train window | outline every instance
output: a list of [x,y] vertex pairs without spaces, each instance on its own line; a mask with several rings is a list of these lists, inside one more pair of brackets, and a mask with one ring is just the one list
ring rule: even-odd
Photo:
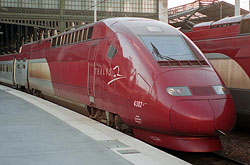
[[2,64],[0,64],[0,71],[2,71]]
[[107,56],[112,60],[116,54],[117,53],[117,49],[112,45],[110,45],[109,48]]
[[75,33],[75,37],[74,42],[78,42],[78,38],[79,32],[77,30]]
[[247,20],[243,20],[240,26],[240,34],[250,33],[250,19],[245,19]]
[[63,45],[66,45],[68,41],[68,34],[66,34],[65,37]]
[[69,33],[68,40],[68,44],[72,43],[71,42],[72,33]]
[[83,30],[80,30],[79,33],[79,40],[77,41],[83,41]]
[[55,47],[56,46],[56,42],[57,38],[56,37],[52,39],[52,47]]
[[92,38],[93,28],[94,27],[89,27],[88,30],[88,37],[87,38],[88,40]]
[[60,46],[61,40],[61,36],[58,36],[57,39],[57,46]]
[[72,34],[71,41],[71,43],[74,43],[75,33],[74,31]]
[[197,60],[194,54],[182,36],[140,36],[140,37],[145,45],[152,54],[154,57],[156,61],[172,61],[179,60],[177,61],[193,60]]
[[83,40],[87,40],[87,35],[88,29],[84,29]]

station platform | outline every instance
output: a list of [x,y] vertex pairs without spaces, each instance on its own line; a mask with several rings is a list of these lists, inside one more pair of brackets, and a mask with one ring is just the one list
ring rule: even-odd
[[139,140],[115,130],[109,127],[84,116],[45,100],[14,89],[0,85],[0,164],[38,165],[43,164],[50,165],[69,165],[73,164],[96,165],[100,164],[105,165],[129,165],[133,164],[137,165],[184,164],[188,163],[149,145]]

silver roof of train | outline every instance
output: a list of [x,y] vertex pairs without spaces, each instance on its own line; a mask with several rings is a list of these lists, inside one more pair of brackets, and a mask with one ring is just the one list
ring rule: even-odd
[[182,34],[178,30],[171,26],[166,23],[159,21],[151,19],[145,18],[124,17],[120,18],[111,18],[103,20],[104,23],[115,31],[119,31],[118,27],[114,26],[119,23],[126,27],[132,32],[138,35],[157,34],[162,35],[160,34],[171,35],[178,35]]

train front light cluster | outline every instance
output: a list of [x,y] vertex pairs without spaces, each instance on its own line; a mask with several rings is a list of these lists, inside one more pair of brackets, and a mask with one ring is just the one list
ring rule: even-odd
[[192,96],[192,95],[188,87],[168,87],[166,90],[169,95],[174,96]]
[[227,88],[226,87],[221,85],[216,85],[218,86],[213,86],[214,91],[215,89],[216,94],[221,95],[227,94],[228,92]]

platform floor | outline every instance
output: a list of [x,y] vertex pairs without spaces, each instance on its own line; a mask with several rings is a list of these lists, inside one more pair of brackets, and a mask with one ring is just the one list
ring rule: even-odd
[[50,102],[28,94],[0,85],[0,164],[39,165],[39,164],[54,165],[64,165],[74,164],[95,165],[100,164],[115,165],[140,164],[144,165],[169,164],[187,164],[187,163],[140,141],[106,126],[93,120]]

